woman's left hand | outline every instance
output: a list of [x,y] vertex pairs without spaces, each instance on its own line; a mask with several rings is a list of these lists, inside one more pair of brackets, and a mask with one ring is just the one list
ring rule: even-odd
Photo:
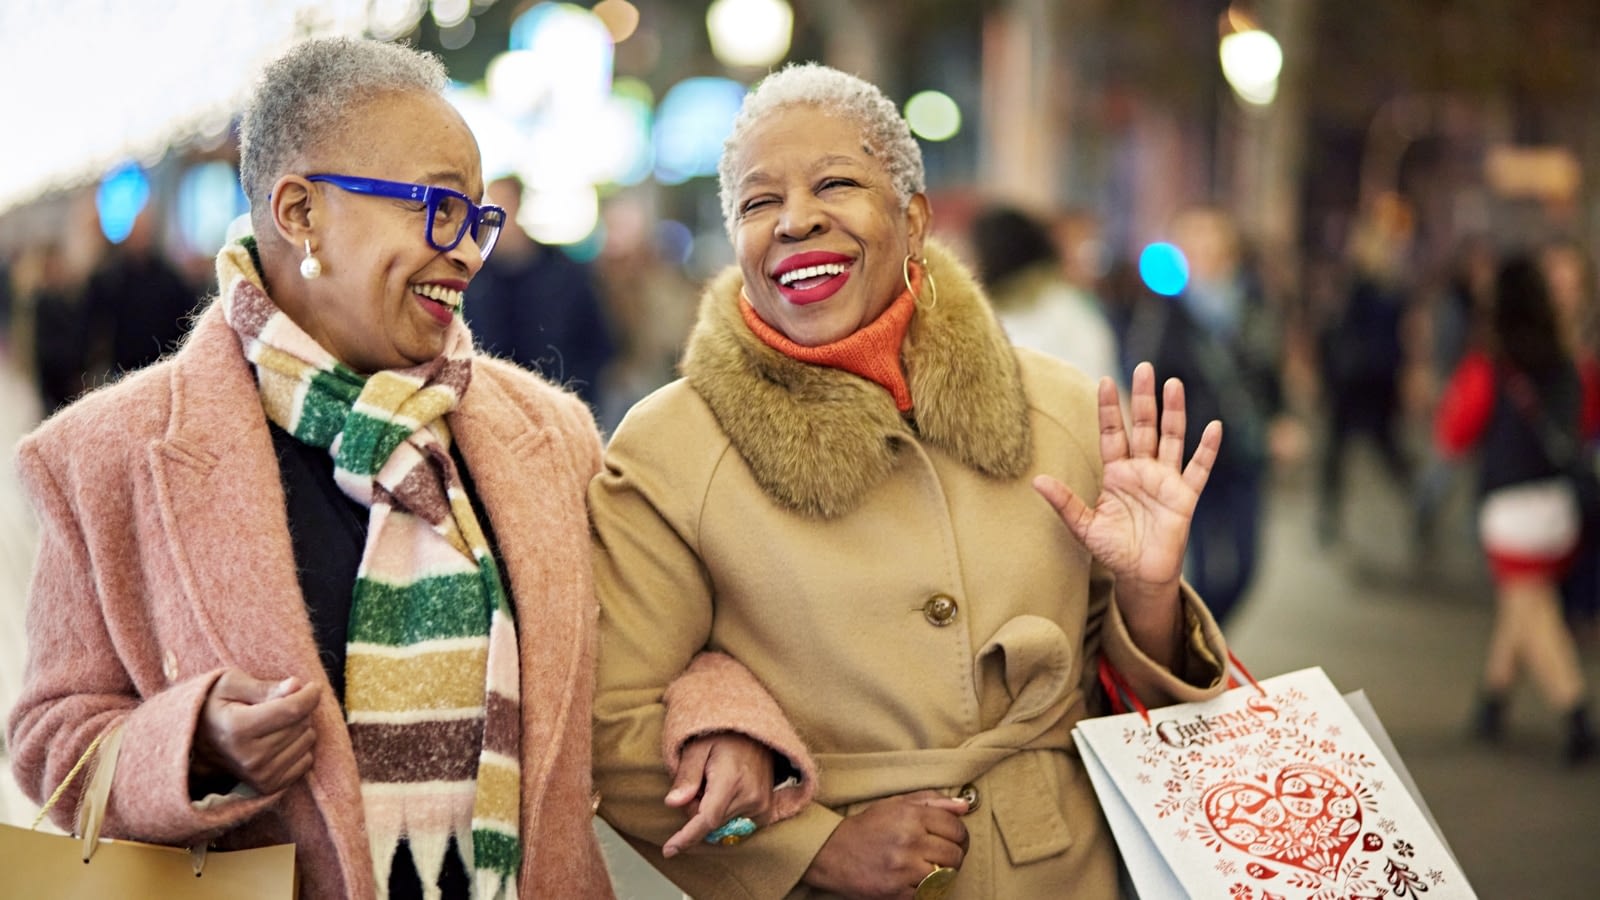
[[1135,598],[1175,598],[1194,509],[1220,449],[1222,426],[1218,420],[1207,425],[1192,459],[1184,467],[1182,457],[1186,424],[1184,388],[1178,378],[1166,381],[1158,425],[1154,367],[1145,361],[1133,371],[1131,403],[1132,429],[1126,431],[1115,385],[1109,377],[1101,378],[1098,397],[1103,483],[1096,505],[1091,508],[1068,487],[1050,476],[1037,476],[1033,485],[1049,501],[1068,528],[1116,578],[1118,599],[1124,604]]
[[774,778],[773,750],[743,734],[721,732],[694,738],[684,744],[672,787],[664,799],[668,806],[684,808],[690,815],[689,821],[663,845],[663,855],[669,858],[698,843],[734,816],[747,816],[759,826],[769,824],[773,802]]

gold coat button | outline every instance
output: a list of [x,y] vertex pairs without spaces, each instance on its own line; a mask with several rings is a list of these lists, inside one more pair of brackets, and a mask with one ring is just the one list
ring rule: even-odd
[[969,783],[963,786],[957,794],[956,799],[965,801],[968,807],[968,814],[977,810],[980,804],[980,793],[974,784]]
[[926,601],[923,610],[926,619],[935,626],[942,627],[951,623],[957,615],[958,606],[955,600],[946,594],[935,594]]

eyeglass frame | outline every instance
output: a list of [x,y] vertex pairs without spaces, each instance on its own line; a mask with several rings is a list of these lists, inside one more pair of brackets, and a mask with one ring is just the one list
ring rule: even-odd
[[[425,229],[425,236],[430,246],[441,252],[447,252],[456,248],[470,229],[476,244],[484,213],[498,213],[500,221],[488,246],[478,243],[482,259],[488,258],[506,224],[506,211],[498,205],[474,203],[465,193],[444,187],[391,181],[373,178],[326,173],[303,176],[309,181],[326,183],[353,193],[426,203],[428,217]],[[432,232],[439,206],[446,198],[456,197],[466,204],[468,212],[454,240],[444,246],[435,240]]]

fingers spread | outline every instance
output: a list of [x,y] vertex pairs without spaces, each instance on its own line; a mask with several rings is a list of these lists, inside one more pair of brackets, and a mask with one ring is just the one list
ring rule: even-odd
[[[1133,372],[1130,408],[1132,422],[1129,439],[1129,451],[1133,457],[1153,457],[1156,452],[1158,436],[1157,427],[1158,406],[1155,395],[1155,375],[1153,366],[1147,362],[1141,362]],[[1102,404],[1102,443],[1104,443],[1104,408]]]
[[1098,420],[1100,436],[1100,450],[1103,462],[1107,463],[1128,457],[1129,452],[1128,437],[1125,430],[1122,412],[1116,386],[1109,376],[1103,376],[1098,383]]
[[1198,494],[1204,489],[1218,455],[1222,439],[1223,426],[1220,421],[1214,420],[1207,424],[1194,454],[1183,472],[1183,480]]
[[1079,540],[1083,541],[1094,516],[1093,510],[1067,486],[1051,476],[1041,475],[1032,480],[1033,486],[1053,507],[1062,521]]
[[1186,429],[1186,405],[1184,388],[1180,379],[1170,378],[1164,383],[1160,428],[1160,438],[1157,456],[1159,461],[1177,470],[1182,464],[1182,455]]

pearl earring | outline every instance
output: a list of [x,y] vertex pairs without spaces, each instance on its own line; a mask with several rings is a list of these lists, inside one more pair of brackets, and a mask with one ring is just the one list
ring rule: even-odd
[[312,280],[318,278],[322,273],[322,264],[312,253],[308,238],[305,242],[305,256],[300,265],[300,273],[305,280]]

